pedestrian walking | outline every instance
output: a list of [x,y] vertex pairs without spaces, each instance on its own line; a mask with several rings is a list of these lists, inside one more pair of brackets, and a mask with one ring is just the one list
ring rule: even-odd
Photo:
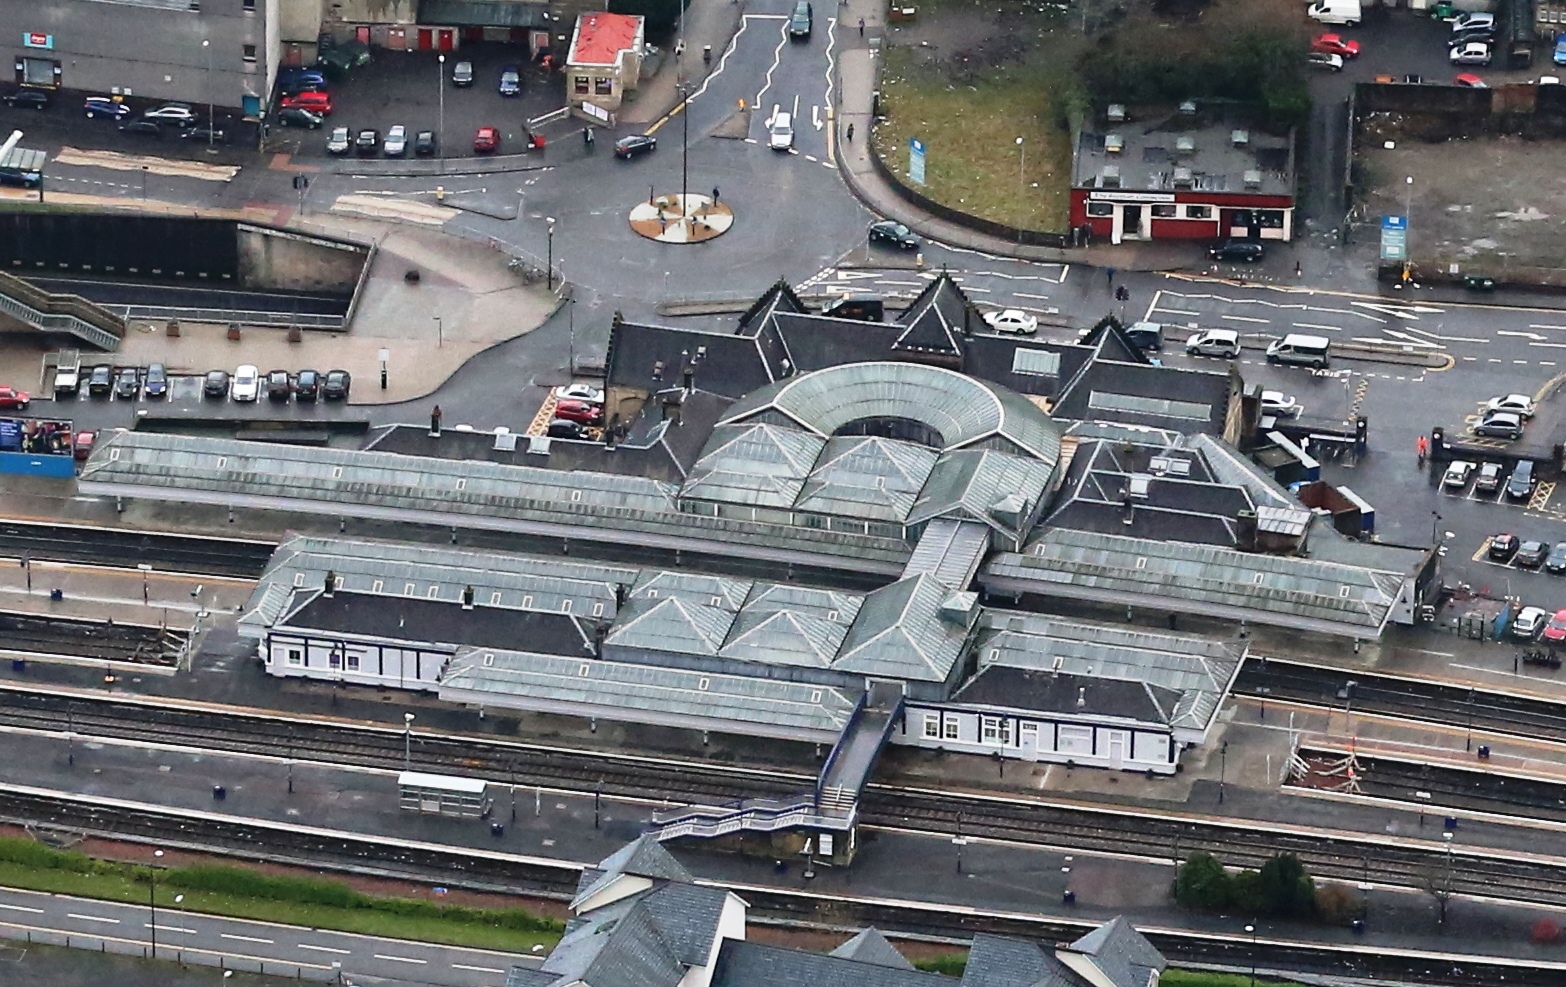
[[1113,288],[1114,277],[1116,273],[1116,269],[1112,267],[1106,269],[1106,281],[1107,287]]
[[860,17],[858,21],[858,27],[860,38],[864,37],[865,31],[865,21],[863,17]]
[[1302,277],[1302,264],[1299,260],[1296,263],[1296,272],[1295,270],[1296,277]]
[[1124,285],[1116,286],[1115,293],[1115,298],[1119,301],[1124,302],[1129,300],[1130,294],[1128,289]]
[[1428,454],[1428,440],[1424,435],[1420,435],[1416,441],[1416,451],[1419,465],[1423,467],[1426,462]]
[[719,200],[719,188],[715,186],[712,191],[712,201],[714,205],[718,204]]
[[847,125],[846,134],[847,141],[851,143],[853,138],[854,130],[854,123],[851,122]]

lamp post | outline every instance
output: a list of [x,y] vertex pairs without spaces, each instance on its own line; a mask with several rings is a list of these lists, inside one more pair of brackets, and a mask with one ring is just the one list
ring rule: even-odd
[[438,348],[443,348],[443,318],[437,315],[434,319],[437,325]]
[[1023,211],[1026,187],[1025,170],[1025,161],[1026,157],[1025,142],[1023,136],[1019,136],[1014,140],[1019,150],[1019,212],[1017,226],[1019,247],[1021,243],[1024,215]]
[[1256,963],[1256,927],[1254,923],[1248,924],[1244,927],[1244,931],[1250,936],[1251,943],[1250,948],[1250,987],[1255,987]]
[[681,98],[682,130],[682,156],[681,165],[682,171],[680,209],[683,218],[686,211],[686,205],[685,201],[688,190],[688,152],[689,122],[688,101],[690,97],[689,86],[681,85],[679,90]]
[[546,217],[547,227],[546,285],[549,290],[553,291],[553,265],[552,261],[553,251],[553,235],[556,221],[554,217]]
[[1226,757],[1228,744],[1227,739],[1221,743],[1220,754],[1221,764],[1220,768],[1219,803],[1223,805],[1225,797],[1226,765]]
[[1412,250],[1412,224],[1411,220],[1413,176],[1405,176],[1405,256],[1403,274],[1403,282],[1410,278]]
[[208,115],[208,146],[207,153],[211,154],[215,152],[214,143],[215,130],[214,107],[215,98],[213,91],[211,43],[209,38],[202,41],[202,46],[206,53],[207,65]]
[[415,719],[415,715],[411,712],[403,713],[405,725],[405,759],[404,768],[405,772],[411,770],[411,724]]
[[438,130],[436,152],[440,168],[443,172],[444,146],[444,65],[447,57],[443,53],[438,55],[438,76],[437,80],[438,98]]
[[1465,751],[1471,751],[1472,747],[1472,733],[1474,713],[1474,705],[1476,692],[1474,687],[1470,687],[1467,696],[1467,730],[1465,738]]
[[155,860],[153,866],[149,871],[150,888],[149,893],[149,904],[151,921],[149,926],[151,958],[156,959],[156,877],[158,864],[165,852],[160,849],[153,852]]

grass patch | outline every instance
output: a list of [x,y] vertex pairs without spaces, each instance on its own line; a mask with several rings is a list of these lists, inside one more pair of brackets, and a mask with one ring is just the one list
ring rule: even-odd
[[[919,138],[926,146],[926,185],[919,190],[937,202],[984,219],[1033,230],[1066,231],[1069,220],[1071,137],[1065,122],[1082,106],[1080,88],[1071,67],[1081,42],[1064,28],[1000,31],[979,39],[929,46],[899,44],[884,50],[881,83],[883,122],[875,129],[874,146],[887,167],[907,182],[909,138]],[[949,0],[941,7],[947,18],[996,16],[993,10],[957,0]],[[1025,140],[1022,152],[1015,142],[1019,136]]]
[[942,954],[914,961],[915,968],[921,971],[959,977],[963,975],[968,957],[967,950]]
[[[156,899],[159,907],[403,939],[525,953],[538,944],[550,949],[560,936],[561,924],[520,909],[483,909],[443,905],[423,900],[366,895],[339,881],[269,875],[243,867],[201,865],[157,871]],[[60,851],[20,838],[0,838],[0,885],[128,903],[148,903],[152,869],[131,864],[95,859],[76,852]],[[175,895],[185,896],[176,906]]]
[[[1253,979],[1247,974],[1200,971],[1175,968],[1169,968],[1160,977],[1160,987],[1249,987]],[[1295,981],[1285,981],[1259,976],[1253,980],[1258,987],[1305,987]]]

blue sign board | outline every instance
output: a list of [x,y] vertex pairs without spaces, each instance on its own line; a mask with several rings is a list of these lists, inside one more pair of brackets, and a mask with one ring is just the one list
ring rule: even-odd
[[917,138],[909,138],[909,178],[914,184],[925,185],[925,144]]
[[24,47],[38,49],[54,49],[54,40],[51,34],[36,32],[24,32],[22,34],[22,43]]
[[1407,239],[1408,231],[1407,216],[1383,216],[1381,224],[1380,258],[1384,261],[1407,261]]

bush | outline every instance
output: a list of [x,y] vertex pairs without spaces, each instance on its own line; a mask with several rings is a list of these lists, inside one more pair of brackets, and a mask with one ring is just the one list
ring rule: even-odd
[[1336,925],[1346,925],[1355,918],[1363,917],[1362,900],[1347,888],[1336,884],[1327,884],[1318,888],[1315,893],[1315,911],[1323,921]]
[[1262,867],[1258,875],[1257,888],[1260,899],[1260,912],[1269,916],[1285,918],[1305,918],[1313,916],[1315,911],[1315,883],[1293,854],[1280,854],[1269,859]]
[[1200,910],[1215,911],[1227,908],[1234,899],[1234,881],[1215,857],[1207,853],[1194,853],[1178,870],[1175,885],[1175,896],[1178,903],[1186,907]]
[[957,977],[963,976],[968,956],[966,951],[939,954],[934,957],[914,961],[915,968],[922,971]]
[[8,862],[35,869],[46,869],[90,873],[97,869],[93,859],[82,853],[55,849],[30,839],[15,837],[0,837],[0,861]]

